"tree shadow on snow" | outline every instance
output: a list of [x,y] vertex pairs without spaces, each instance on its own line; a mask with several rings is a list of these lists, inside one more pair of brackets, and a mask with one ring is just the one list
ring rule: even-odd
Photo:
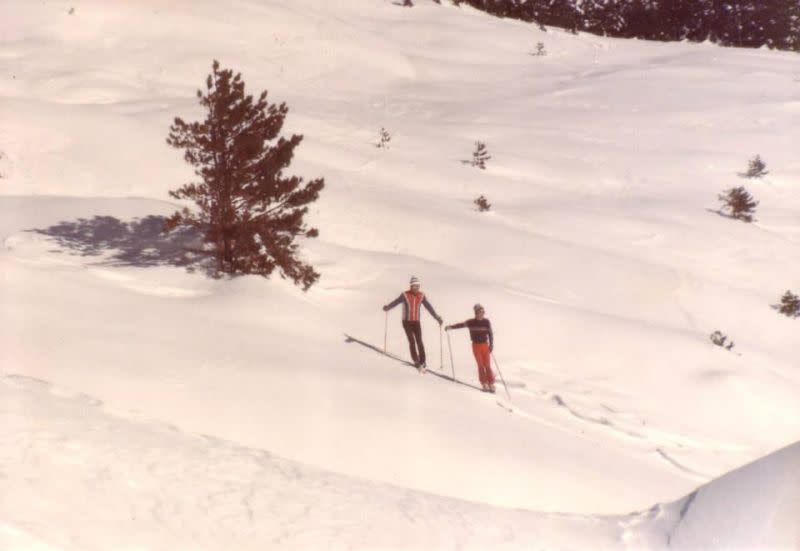
[[126,223],[110,216],[96,216],[92,218],[60,223],[45,229],[29,230],[52,238],[62,247],[83,256],[109,255],[101,262],[108,265],[145,267],[164,266],[173,266],[184,267],[191,271],[202,270],[209,274],[213,273],[213,265],[208,252],[202,249],[202,234],[194,228],[179,228],[167,233],[163,232],[166,218],[162,216],[152,215]]
[[705,210],[708,212],[716,214],[721,217],[732,220],[737,220],[748,223],[756,222],[757,221],[754,217],[750,220],[746,220],[736,216],[729,214],[717,209],[707,208]]

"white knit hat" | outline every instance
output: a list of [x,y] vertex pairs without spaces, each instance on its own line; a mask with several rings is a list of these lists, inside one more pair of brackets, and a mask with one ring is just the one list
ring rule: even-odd
[[477,303],[473,306],[473,310],[476,312],[479,310],[484,310],[483,306],[479,303]]
[[415,285],[419,286],[420,284],[420,280],[416,276],[412,276],[410,280],[410,286],[414,286]]

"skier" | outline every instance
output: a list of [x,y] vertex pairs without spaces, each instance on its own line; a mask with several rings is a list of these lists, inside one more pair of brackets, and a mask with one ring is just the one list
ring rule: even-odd
[[443,320],[436,312],[425,296],[420,290],[420,281],[415,275],[410,278],[410,289],[404,292],[396,299],[383,307],[383,311],[388,311],[403,302],[403,315],[402,324],[409,342],[411,356],[415,366],[423,373],[427,370],[425,349],[422,339],[420,317],[420,306],[424,306],[432,316],[436,319],[441,327]]
[[479,373],[479,377],[483,390],[494,393],[495,391],[495,382],[494,375],[491,368],[491,354],[493,350],[494,339],[490,321],[485,317],[485,311],[482,305],[476,303],[473,308],[475,317],[464,322],[446,326],[444,330],[448,331],[452,329],[469,328],[472,344],[473,354],[477,362]]

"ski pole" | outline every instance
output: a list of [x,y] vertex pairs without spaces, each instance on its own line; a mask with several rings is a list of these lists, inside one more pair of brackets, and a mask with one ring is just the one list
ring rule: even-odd
[[510,394],[499,367],[499,365],[493,353],[491,353],[492,359],[494,362],[501,380],[508,396],[510,400],[511,399]]
[[454,366],[452,350],[452,346],[451,341],[450,334],[448,331],[447,335],[448,345],[450,358],[452,375],[453,380],[455,380]]
[[384,353],[388,353],[387,347],[388,335],[388,311],[386,311],[385,314],[385,324],[384,345]]
[[444,360],[443,359],[443,338],[442,334],[443,330],[441,324],[440,325],[440,371],[443,371]]

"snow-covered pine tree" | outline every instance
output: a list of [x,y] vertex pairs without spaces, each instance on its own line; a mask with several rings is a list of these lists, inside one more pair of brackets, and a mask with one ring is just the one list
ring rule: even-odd
[[476,166],[482,169],[485,169],[486,162],[492,158],[488,153],[485,143],[476,140],[475,144],[476,148],[473,154],[473,158],[471,162],[471,166]]
[[766,169],[766,165],[760,157],[760,155],[756,155],[753,159],[749,160],[748,164],[748,168],[746,172],[741,175],[748,178],[760,178],[770,173]]
[[782,296],[779,309],[779,312],[789,317],[800,317],[800,297],[792,292],[787,290],[785,294]]
[[758,201],[754,201],[752,196],[748,193],[742,185],[738,187],[729,189],[718,196],[719,200],[723,202],[722,212],[728,210],[731,217],[742,220],[746,222],[752,222],[755,211],[755,207],[759,204]]
[[307,290],[321,275],[298,258],[299,247],[295,240],[298,236],[317,237],[318,229],[305,227],[304,218],[309,204],[317,199],[325,181],[321,177],[304,184],[301,177],[284,175],[283,171],[290,165],[295,148],[302,142],[302,136],[279,137],[288,109],[284,102],[279,105],[268,103],[266,90],[255,100],[245,93],[245,87],[240,74],[224,69],[214,60],[212,73],[207,78],[205,92],[198,90],[197,97],[207,112],[205,121],[188,123],[176,117],[167,139],[168,145],[185,150],[184,159],[192,165],[202,182],[187,184],[169,194],[174,198],[193,200],[197,206],[195,212],[186,208],[176,212],[168,219],[166,230],[182,226],[192,226],[202,231],[207,245],[215,259],[218,272],[232,274],[256,274],[268,277],[277,267],[282,277],[287,277]]

